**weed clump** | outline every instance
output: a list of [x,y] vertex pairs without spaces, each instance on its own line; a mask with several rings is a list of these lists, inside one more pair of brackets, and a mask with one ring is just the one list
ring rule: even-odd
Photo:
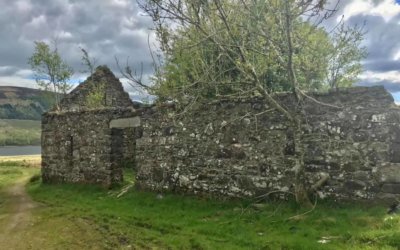
[[36,174],[30,177],[29,182],[30,183],[35,183],[41,181],[41,176],[38,172],[38,174]]

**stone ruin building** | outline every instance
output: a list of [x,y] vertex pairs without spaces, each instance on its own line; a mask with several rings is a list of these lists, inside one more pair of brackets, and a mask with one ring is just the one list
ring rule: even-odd
[[[137,173],[136,184],[138,188],[160,192],[172,192],[229,197],[252,197],[274,191],[293,191],[295,158],[291,123],[281,114],[273,109],[265,108],[265,103],[261,98],[226,100],[195,104],[185,116],[176,116],[177,111],[172,105],[155,105],[134,109],[128,95],[124,93],[120,83],[107,68],[101,67],[86,81],[69,94],[62,102],[63,110],[49,112],[43,115],[42,153],[43,161],[43,182],[63,182],[96,183],[107,186],[122,180],[121,165],[134,162]],[[328,93],[309,94],[315,99],[331,106],[317,104],[310,99],[306,99],[304,106],[305,115],[301,113],[292,94],[275,94],[279,103],[298,114],[304,124],[302,139],[308,184],[316,183],[322,176],[329,176],[327,183],[317,192],[321,198],[330,197],[335,199],[370,200],[400,198],[400,108],[395,105],[392,96],[382,87],[357,87]],[[85,99],[95,83],[101,80],[107,82],[103,107],[96,109],[85,109]]]
[[[42,118],[42,178],[44,183],[56,183],[61,182],[97,184],[108,186],[122,181],[122,166],[134,163],[135,155],[135,129],[139,124],[133,104],[128,94],[124,91],[121,83],[106,66],[101,66],[96,69],[95,73],[69,93],[60,103],[60,110],[53,110],[44,114]],[[90,98],[96,98],[95,107],[88,106]],[[97,93],[97,97],[90,96]]]

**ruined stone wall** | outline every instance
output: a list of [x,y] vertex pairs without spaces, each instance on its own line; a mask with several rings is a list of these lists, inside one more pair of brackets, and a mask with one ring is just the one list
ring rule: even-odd
[[[156,191],[169,191],[230,197],[249,197],[277,190],[286,191],[293,191],[295,161],[292,128],[286,118],[272,108],[266,107],[262,99],[223,101],[211,104],[198,104],[192,108],[191,112],[178,117],[172,108],[149,108],[141,110],[142,125],[141,138],[137,140],[138,187]],[[327,94],[312,94],[313,98],[325,103],[342,107],[339,109],[319,104],[307,98],[304,114],[300,114],[295,100],[291,94],[282,94],[277,96],[279,102],[290,110],[294,110],[302,118],[303,128],[302,140],[305,151],[304,157],[309,185],[315,183],[321,176],[329,174],[330,179],[319,191],[319,196],[343,199],[374,199],[400,197],[400,109],[394,105],[392,96],[381,87],[365,88],[360,87]]]
[[99,66],[93,74],[87,78],[84,82],[80,84],[66,96],[61,101],[59,105],[62,111],[78,111],[82,110],[87,109],[87,99],[89,95],[94,93],[99,90],[103,97],[99,106],[108,107],[108,108],[117,107],[122,108],[133,107],[133,104],[129,96],[129,94],[124,91],[122,84],[115,76],[107,66]]
[[75,112],[50,112],[43,115],[42,120],[42,172],[43,182],[48,183],[84,183],[99,184],[105,186],[109,186],[115,183],[122,181],[122,167],[125,162],[134,160],[135,139],[131,136],[135,134],[135,127],[140,124],[129,124],[118,122],[123,118],[129,122],[136,114],[133,109],[129,109],[107,108],[108,109],[90,110]]

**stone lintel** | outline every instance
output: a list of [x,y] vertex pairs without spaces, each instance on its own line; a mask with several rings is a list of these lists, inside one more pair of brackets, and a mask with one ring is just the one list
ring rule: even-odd
[[127,118],[115,119],[111,120],[110,123],[109,127],[112,128],[131,128],[138,127],[141,125],[141,121],[139,117],[130,117],[132,118]]

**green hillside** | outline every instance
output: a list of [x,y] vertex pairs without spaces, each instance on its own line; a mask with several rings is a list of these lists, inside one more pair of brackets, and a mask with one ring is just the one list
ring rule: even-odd
[[20,120],[4,119],[0,119],[0,146],[23,145],[40,145],[41,128],[41,122],[34,120]]
[[34,120],[41,120],[41,114],[48,110],[52,105],[49,97],[49,92],[45,92],[40,90],[27,88],[18,87],[0,86],[0,119],[11,119]]

